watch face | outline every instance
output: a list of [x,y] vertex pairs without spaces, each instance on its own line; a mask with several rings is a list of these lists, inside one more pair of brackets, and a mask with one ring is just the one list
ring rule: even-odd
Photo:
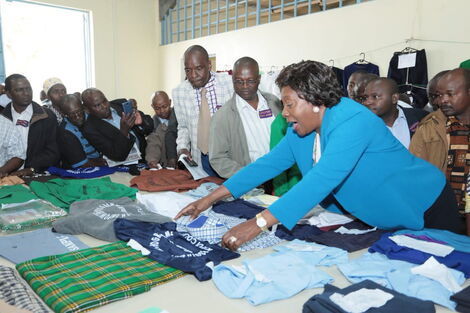
[[256,224],[261,228],[266,226],[267,225],[267,221],[262,217],[258,217],[256,220]]

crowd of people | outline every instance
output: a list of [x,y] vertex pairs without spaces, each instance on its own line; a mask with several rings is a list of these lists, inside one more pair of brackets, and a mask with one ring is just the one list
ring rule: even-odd
[[259,185],[282,198],[254,218],[233,228],[224,235],[223,244],[233,250],[276,223],[291,227],[317,204],[337,212],[346,212],[373,226],[385,229],[407,228],[411,229],[434,228],[450,230],[457,233],[470,233],[470,201],[467,194],[469,159],[470,105],[470,70],[461,68],[440,72],[429,82],[427,90],[429,103],[424,110],[413,108],[394,80],[358,70],[349,77],[346,96],[330,67],[319,62],[305,61],[290,65],[282,70],[276,81],[281,93],[281,99],[259,89],[261,77],[258,62],[250,57],[242,57],[234,63],[232,75],[214,73],[207,52],[202,46],[193,45],[184,52],[185,80],[172,90],[171,97],[164,91],[156,91],[152,96],[151,105],[156,114],[152,117],[139,111],[135,99],[117,99],[109,101],[103,92],[96,88],[89,88],[79,93],[67,93],[67,88],[58,77],[45,80],[41,94],[42,105],[33,101],[33,91],[27,78],[20,74],[9,75],[5,80],[0,117],[0,177],[11,175],[25,176],[44,171],[51,166],[74,169],[82,167],[107,166],[139,162],[151,168],[176,168],[181,154],[194,165],[200,165],[209,175],[227,179],[223,185],[207,196],[185,207],[176,217],[187,215],[195,217],[218,200],[231,195],[237,197]]

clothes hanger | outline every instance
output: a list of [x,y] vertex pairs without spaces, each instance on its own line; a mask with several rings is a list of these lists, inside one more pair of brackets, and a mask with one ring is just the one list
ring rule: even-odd
[[275,66],[271,66],[270,70],[266,73],[269,75],[273,75],[274,74]]
[[332,69],[334,66],[334,61],[335,60],[331,59],[329,61],[331,65],[330,66]]
[[405,47],[402,51],[401,49],[400,54],[408,54],[417,52],[418,50],[409,46]]
[[370,62],[366,60],[365,59],[365,53],[363,52],[360,53],[361,58],[354,63],[359,64],[369,64]]

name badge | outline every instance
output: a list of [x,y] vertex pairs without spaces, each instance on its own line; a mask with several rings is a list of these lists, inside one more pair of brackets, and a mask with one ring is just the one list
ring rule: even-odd
[[270,109],[265,109],[267,110],[263,110],[259,111],[259,117],[262,118],[268,118],[273,116],[272,110]]

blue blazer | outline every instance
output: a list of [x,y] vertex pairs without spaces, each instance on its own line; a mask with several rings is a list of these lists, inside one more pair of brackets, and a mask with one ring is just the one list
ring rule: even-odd
[[313,165],[313,151],[315,131],[303,137],[297,135],[290,126],[286,135],[273,150],[241,170],[224,183],[234,197],[238,197],[289,168],[296,162],[302,174],[303,179],[267,209],[286,227],[291,228],[309,211],[331,194],[350,213],[368,224],[383,229],[405,228],[412,229],[422,229],[424,225],[424,213],[436,200],[445,186],[445,176],[435,167],[429,163],[412,155],[390,132],[382,120],[365,107],[347,98],[342,98],[339,104],[325,110],[320,133],[321,147],[321,157],[317,164]]

